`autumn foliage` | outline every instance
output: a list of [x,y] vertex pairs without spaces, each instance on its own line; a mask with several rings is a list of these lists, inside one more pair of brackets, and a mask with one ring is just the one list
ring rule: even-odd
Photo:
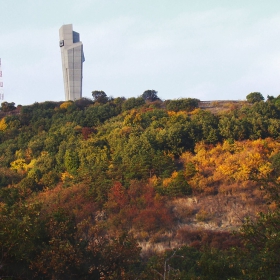
[[200,100],[189,98],[162,101],[159,97],[155,101],[141,97],[135,98],[107,98],[100,102],[84,99],[73,102],[44,102],[18,108],[15,114],[5,113],[0,121],[0,279],[168,279],[205,279],[254,279],[270,270],[271,279],[276,279],[280,274],[273,260],[278,243],[278,223],[280,168],[280,116],[279,97],[249,104],[245,102],[229,104],[220,110],[198,108]]

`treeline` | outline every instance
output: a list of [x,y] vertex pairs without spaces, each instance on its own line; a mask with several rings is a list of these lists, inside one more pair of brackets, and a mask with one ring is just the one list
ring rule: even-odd
[[[267,252],[278,245],[278,211],[277,188],[280,166],[279,138],[280,134],[280,97],[246,103],[239,107],[234,105],[216,114],[198,108],[199,100],[191,98],[161,101],[154,91],[149,91],[137,98],[109,98],[103,91],[94,91],[93,100],[87,99],[63,102],[45,102],[17,108],[19,114],[3,116],[0,122],[0,238],[1,253],[0,276],[12,279],[134,279],[183,279],[221,279],[221,277],[235,279],[270,279],[264,276],[278,277],[277,260],[273,261],[275,250]],[[236,236],[228,232],[196,230],[183,226],[191,221],[219,223],[218,208],[192,206],[179,203],[193,197],[203,199],[209,196],[219,199],[233,197],[248,208],[253,204],[264,210],[265,201],[270,203],[269,209],[272,213],[263,214],[257,222],[248,221]],[[141,249],[140,244],[158,244],[164,244],[169,250],[160,254]],[[267,239],[251,239],[252,233],[267,236]],[[5,104],[4,111],[15,110]],[[254,257],[244,261],[252,253]],[[171,246],[175,240],[178,246]]]

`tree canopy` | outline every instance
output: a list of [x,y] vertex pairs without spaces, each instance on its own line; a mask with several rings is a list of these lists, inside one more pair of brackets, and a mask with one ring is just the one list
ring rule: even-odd
[[263,95],[259,92],[252,92],[246,96],[246,100],[251,103],[254,103],[259,102],[264,100],[264,99]]
[[158,92],[154,90],[146,90],[146,92],[145,90],[141,96],[145,100],[151,101],[155,101],[160,99],[157,94]]
[[95,102],[101,103],[105,104],[106,102],[107,104],[108,98],[105,92],[101,90],[102,91],[94,90],[96,91],[92,91],[92,95]]
[[16,109],[15,104],[14,102],[9,102],[11,103],[7,102],[3,102],[2,101],[0,110],[4,112],[6,112],[11,111]]

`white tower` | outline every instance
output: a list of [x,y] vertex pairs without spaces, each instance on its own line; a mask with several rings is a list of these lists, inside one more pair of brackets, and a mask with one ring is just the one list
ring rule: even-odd
[[0,101],[3,100],[4,100],[4,96],[3,81],[3,77],[2,72],[3,74],[2,70],[1,59],[0,57]]
[[82,87],[83,65],[84,60],[83,45],[80,41],[80,37],[78,32],[73,31],[73,27],[72,24],[68,24],[62,26],[59,31],[60,43],[62,63],[63,75],[64,80],[65,100],[76,100],[82,98]]

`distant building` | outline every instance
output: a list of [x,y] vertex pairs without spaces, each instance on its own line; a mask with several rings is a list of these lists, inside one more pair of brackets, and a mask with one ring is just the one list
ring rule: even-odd
[[72,24],[68,24],[62,26],[59,30],[60,45],[61,51],[62,64],[64,83],[65,96],[65,100],[76,100],[82,98],[82,88],[83,68],[84,56],[83,49],[83,45],[80,41],[80,34],[74,31]]

